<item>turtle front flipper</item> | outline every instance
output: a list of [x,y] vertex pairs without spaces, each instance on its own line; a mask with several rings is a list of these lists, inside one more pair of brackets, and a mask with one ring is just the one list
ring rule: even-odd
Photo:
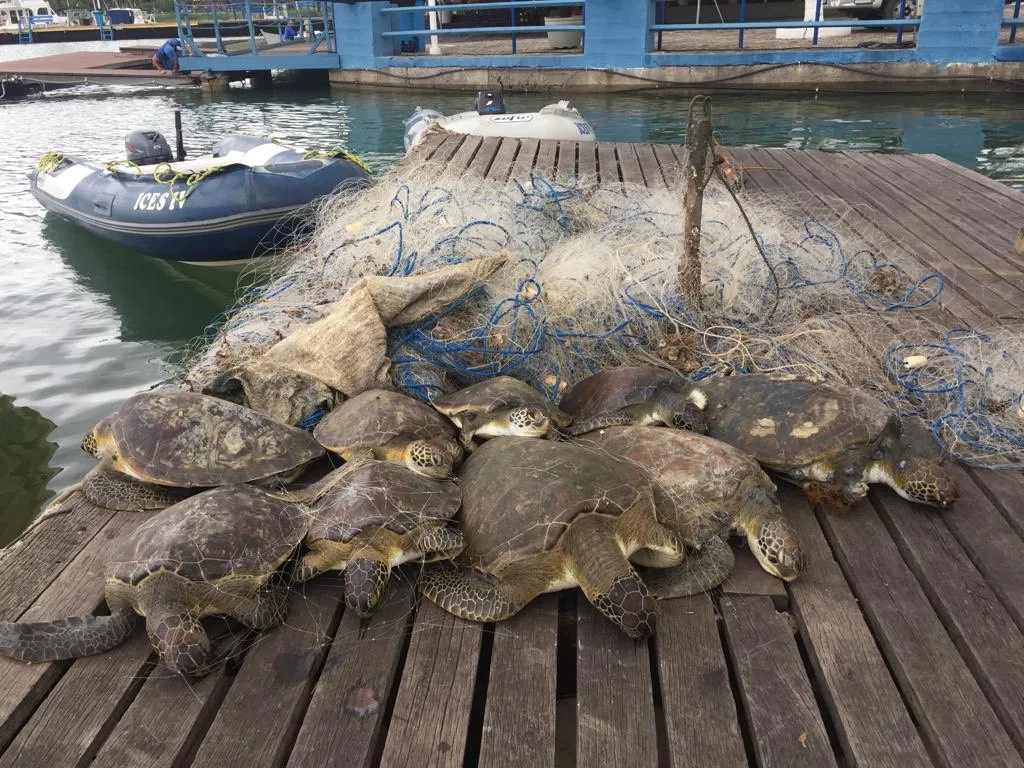
[[344,576],[346,605],[355,611],[360,617],[365,618],[372,614],[384,593],[390,576],[391,567],[384,555],[368,549],[361,551],[347,563]]
[[517,613],[535,595],[523,596],[516,594],[516,590],[508,588],[515,585],[489,581],[465,563],[444,561],[425,566],[419,583],[420,592],[443,609],[458,617],[477,622],[494,622],[508,618]]
[[0,654],[24,661],[41,662],[78,658],[105,652],[123,643],[135,627],[137,616],[134,612],[121,612],[105,616],[72,617],[49,622],[29,623],[6,622],[0,623]]
[[426,562],[452,559],[461,553],[466,545],[463,534],[460,530],[446,525],[439,525],[423,531],[417,538],[416,544],[418,549],[422,554],[421,561]]
[[567,436],[576,437],[597,430],[617,426],[629,426],[637,423],[637,417],[633,414],[634,409],[630,406],[617,411],[600,414],[586,419],[579,420],[562,430]]
[[143,482],[123,473],[107,468],[101,464],[90,471],[81,483],[81,491],[89,501],[103,508],[120,511],[142,511],[166,508],[191,495],[191,490]]
[[713,589],[721,584],[730,575],[735,563],[735,554],[724,539],[714,539],[699,550],[689,554],[682,564],[673,568],[644,570],[643,579],[652,595],[659,599],[686,597]]
[[653,634],[656,627],[656,601],[627,558],[618,542],[612,518],[593,512],[574,521],[563,536],[565,553],[569,568],[575,574],[577,582],[587,598],[603,615],[617,625],[630,637],[639,639]]

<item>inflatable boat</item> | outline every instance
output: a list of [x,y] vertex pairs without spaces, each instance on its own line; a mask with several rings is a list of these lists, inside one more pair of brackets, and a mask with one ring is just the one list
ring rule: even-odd
[[161,134],[147,130],[126,135],[126,158],[108,163],[49,153],[29,175],[32,194],[48,210],[104,238],[144,254],[184,263],[215,266],[247,260],[288,244],[308,221],[302,208],[344,185],[370,185],[372,175],[359,159],[345,151],[307,152],[257,137],[229,134],[214,145],[211,155],[173,163],[169,145]]
[[476,110],[446,116],[435,110],[418,107],[405,123],[404,145],[407,151],[418,144],[426,127],[436,124],[452,132],[491,137],[529,138],[596,142],[596,136],[592,127],[568,101],[563,100],[530,113],[506,113],[501,92],[482,91],[477,94]]

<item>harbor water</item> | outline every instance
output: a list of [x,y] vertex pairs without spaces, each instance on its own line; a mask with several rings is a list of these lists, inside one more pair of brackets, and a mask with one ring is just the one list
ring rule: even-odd
[[[0,546],[15,536],[51,495],[81,478],[95,462],[78,448],[83,435],[128,395],[155,385],[175,373],[181,350],[234,302],[236,273],[217,269],[179,267],[115,247],[45,212],[30,194],[26,174],[44,152],[55,152],[111,159],[123,152],[123,135],[130,130],[154,129],[173,136],[174,111],[180,109],[188,155],[206,154],[214,140],[226,133],[242,131],[311,147],[347,146],[380,173],[402,157],[403,122],[418,104],[448,113],[472,108],[472,94],[428,91],[338,92],[323,86],[301,86],[280,78],[272,91],[238,87],[213,96],[194,90],[95,87],[59,90],[18,101],[0,101],[0,237],[0,448]],[[1008,180],[1024,176],[1024,123],[1018,99],[849,95],[814,98],[757,94],[714,94],[714,125],[722,145],[935,153],[961,165]],[[624,142],[679,141],[685,128],[689,96],[672,92],[655,95],[565,94],[594,127],[599,139]],[[117,46],[117,43],[3,46],[0,59]],[[509,111],[531,111],[554,99],[546,94],[506,94]]]

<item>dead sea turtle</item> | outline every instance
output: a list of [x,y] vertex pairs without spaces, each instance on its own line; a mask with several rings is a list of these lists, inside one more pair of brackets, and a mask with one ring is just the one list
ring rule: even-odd
[[866,495],[868,483],[885,483],[907,500],[946,507],[954,502],[958,494],[955,481],[942,462],[942,455],[927,431],[900,417],[873,396],[838,383],[822,384],[791,376],[760,374],[737,375],[703,380],[701,385],[710,400],[706,412],[711,436],[728,443],[756,458],[763,466],[782,475],[806,489],[814,500],[828,500],[841,508]]
[[305,541],[310,550],[302,558],[297,571],[297,581],[306,581],[327,570],[344,570],[346,604],[363,617],[371,614],[385,590],[392,568],[409,561],[427,562],[454,557],[464,548],[461,531],[449,525],[461,503],[460,487],[450,480],[431,479],[399,465],[382,461],[366,460],[337,470],[339,477],[313,505],[313,519]]
[[567,425],[571,420],[559,409],[549,406],[541,393],[526,383],[509,376],[498,376],[474,384],[453,393],[439,397],[432,401],[434,408],[450,418],[460,428],[459,441],[468,454],[474,448],[473,437],[486,438],[502,436],[541,437],[553,438],[557,435],[556,428]]
[[565,430],[567,435],[574,436],[609,426],[632,425],[662,425],[686,429],[703,434],[708,430],[702,411],[706,404],[706,399],[702,391],[679,373],[652,366],[608,368],[582,380],[568,390],[562,398],[559,406],[562,411],[572,415],[574,423]]
[[447,420],[428,405],[401,393],[376,389],[363,392],[344,402],[319,422],[313,434],[322,445],[349,460],[361,454],[372,454],[373,458],[400,464],[417,473],[429,477],[448,477],[463,454],[455,439],[455,430]]
[[109,417],[92,429],[82,441],[82,448],[102,462],[82,482],[82,493],[92,502],[106,508],[130,511],[163,507],[181,498],[186,489],[206,488],[274,477],[286,481],[299,473],[309,461],[323,455],[324,449],[309,433],[273,421],[245,407],[210,396],[187,392],[146,392],[130,397]]
[[0,654],[28,661],[52,661],[101,653],[122,643],[134,628],[138,615],[145,617],[147,632],[164,665],[184,675],[205,673],[210,660],[210,644],[199,618],[215,614],[227,614],[254,630],[269,628],[284,620],[286,580],[273,578],[299,545],[309,525],[308,510],[248,485],[231,485],[208,490],[154,514],[118,545],[105,568],[108,616],[89,616],[37,623],[0,622]]
[[[645,571],[641,577],[658,598],[690,595],[719,585],[731,572],[735,559],[726,539],[730,531],[745,536],[752,552],[766,572],[786,581],[793,581],[803,569],[806,560],[792,527],[785,518],[775,493],[775,486],[753,458],[718,440],[686,431],[637,427],[613,427],[581,437],[581,442],[636,464],[651,478],[659,521],[678,535],[694,552],[679,567]],[[643,565],[643,553],[633,559]]]
[[647,565],[672,566],[682,561],[683,546],[678,537],[657,521],[650,481],[641,470],[602,451],[597,451],[575,444],[505,436],[482,444],[457,471],[463,500],[459,518],[467,548],[456,562],[428,564],[420,581],[422,593],[449,612],[467,619],[486,622],[501,620],[515,614],[539,594],[580,586],[589,601],[631,637],[645,637],[655,632],[656,602],[628,560],[642,549]]

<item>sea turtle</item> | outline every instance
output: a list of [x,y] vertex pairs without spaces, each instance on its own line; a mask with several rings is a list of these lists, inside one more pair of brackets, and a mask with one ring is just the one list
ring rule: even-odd
[[344,402],[320,421],[312,434],[322,445],[349,460],[360,454],[404,465],[414,472],[429,477],[448,477],[462,456],[452,424],[428,405],[401,393],[377,389],[365,391]]
[[100,422],[82,439],[82,448],[102,462],[82,482],[81,492],[92,502],[106,508],[126,511],[161,508],[199,489],[272,478],[288,481],[298,474],[308,462],[324,454],[324,449],[308,432],[273,421],[245,407],[202,394],[170,391],[139,393],[127,399],[112,416]]
[[[659,521],[678,535],[694,551],[679,567],[644,571],[641,577],[658,598],[684,596],[718,586],[731,572],[735,558],[726,540],[730,530],[745,536],[755,557],[767,573],[789,582],[797,577],[806,563],[796,535],[783,513],[775,493],[776,487],[755,460],[731,446],[709,437],[686,431],[631,426],[607,428],[579,438],[582,444],[598,448],[637,465],[651,478]],[[633,559],[642,564],[642,553]]]
[[555,442],[516,437],[504,437],[483,443],[457,471],[464,504],[458,516],[467,545],[462,555],[454,562],[426,565],[420,583],[423,594],[449,612],[467,619],[489,622],[513,616],[538,594],[580,586],[589,601],[628,635],[639,639],[655,632],[656,602],[628,559],[644,549],[644,564],[666,566],[680,564],[684,553],[682,541],[656,519],[652,485],[642,470],[605,452],[566,442]]
[[706,422],[702,411],[706,404],[706,399],[702,391],[679,373],[652,366],[608,368],[582,380],[568,390],[559,403],[560,409],[573,416],[573,423],[565,431],[567,435],[576,436],[604,427],[622,425],[654,425],[659,424],[706,433]]
[[473,438],[487,438],[499,436],[543,437],[554,439],[557,435],[557,429],[570,423],[571,419],[558,409],[549,405],[541,393],[526,383],[509,376],[497,376],[476,383],[453,393],[432,400],[433,407],[450,418],[460,428],[459,441],[468,454],[474,447]]
[[145,616],[147,632],[162,661],[171,669],[184,675],[204,673],[211,662],[210,643],[199,619],[212,614],[226,614],[253,629],[265,629],[280,623],[285,617],[287,582],[279,569],[297,549],[309,525],[309,510],[250,485],[240,484],[209,489],[156,513],[117,545],[105,568],[105,596],[111,615],[78,617],[39,623],[0,623],[0,654],[28,661],[52,661],[101,653],[123,642],[135,627],[137,615]]
[[805,488],[813,500],[829,501],[841,509],[867,494],[868,483],[885,483],[908,500],[945,507],[953,503],[958,494],[955,480],[942,463],[942,454],[925,429],[910,419],[903,419],[870,394],[841,384],[813,382],[795,376],[760,374],[739,374],[727,377],[707,379],[700,383],[710,400],[706,412],[711,436],[730,444],[753,456],[764,466]]
[[386,587],[392,568],[409,561],[427,562],[454,557],[463,549],[462,532],[448,524],[462,503],[459,486],[450,480],[431,479],[397,464],[374,460],[363,460],[336,470],[338,477],[313,505],[313,519],[305,541],[310,551],[303,555],[297,570],[297,581],[306,581],[327,570],[344,570],[346,603],[361,616],[368,616],[375,608]]

